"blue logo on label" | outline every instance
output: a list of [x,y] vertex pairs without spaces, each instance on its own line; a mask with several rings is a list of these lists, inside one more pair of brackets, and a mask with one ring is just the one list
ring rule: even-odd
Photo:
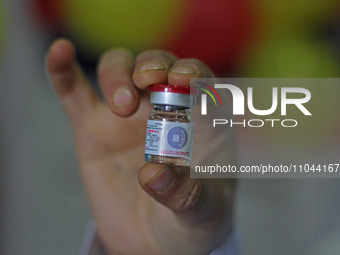
[[188,137],[187,133],[185,129],[181,127],[175,127],[171,129],[170,130],[167,135],[167,140],[169,145],[175,149],[180,149],[184,147],[186,145],[187,141],[187,137]]

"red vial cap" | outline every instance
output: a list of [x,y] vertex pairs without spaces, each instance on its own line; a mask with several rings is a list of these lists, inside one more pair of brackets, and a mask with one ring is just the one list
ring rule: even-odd
[[171,85],[165,84],[155,84],[149,86],[149,91],[152,92],[167,92],[174,93],[185,94],[198,95],[198,89],[194,87],[186,86]]

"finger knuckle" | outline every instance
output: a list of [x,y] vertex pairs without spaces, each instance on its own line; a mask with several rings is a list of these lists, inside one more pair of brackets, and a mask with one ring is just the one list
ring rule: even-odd
[[196,66],[199,68],[205,67],[205,65],[201,60],[194,58],[185,58],[178,61],[178,63],[182,64],[186,64]]
[[167,62],[174,61],[174,60],[176,57],[171,53],[163,50],[157,49],[152,49],[143,52],[138,55],[136,59],[137,62],[144,62],[148,60],[155,59],[160,59]]
[[123,48],[117,48],[104,53],[99,59],[99,62],[97,70],[97,74],[101,76],[101,73],[106,71],[107,69],[114,70],[120,67],[121,66],[125,68],[130,68],[130,67],[134,61],[133,58],[134,58],[132,53],[127,49]]

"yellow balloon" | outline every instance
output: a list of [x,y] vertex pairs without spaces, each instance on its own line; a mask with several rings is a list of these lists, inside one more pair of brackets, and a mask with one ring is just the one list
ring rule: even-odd
[[182,12],[186,1],[174,0],[101,0],[63,0],[66,12],[65,16],[67,29],[82,45],[89,49],[94,50],[98,53],[114,46],[124,46],[137,51],[152,47],[157,47],[163,43],[171,39],[174,33],[173,29],[181,24]]

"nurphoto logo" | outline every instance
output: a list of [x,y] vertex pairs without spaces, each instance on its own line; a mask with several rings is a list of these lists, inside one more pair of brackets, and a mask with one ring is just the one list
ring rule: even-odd
[[[272,87],[272,101],[271,106],[267,109],[257,109],[254,105],[254,100],[253,87],[247,87],[246,96],[244,93],[238,86],[231,84],[214,84],[213,86],[202,82],[196,82],[196,87],[201,90],[201,115],[207,115],[208,111],[207,94],[210,97],[216,107],[218,106],[217,99],[221,107],[223,106],[220,94],[221,88],[231,95],[232,103],[232,114],[235,116],[240,116],[245,115],[245,106],[249,111],[249,112],[257,116],[269,116],[279,110],[281,116],[287,116],[287,105],[293,105],[298,108],[303,115],[308,116],[312,116],[311,112],[303,105],[310,101],[311,97],[311,93],[308,89],[299,87],[281,87],[280,89],[277,87]],[[273,127],[274,127],[276,123],[280,123],[282,127],[296,127],[299,122],[295,119],[274,119],[267,118],[263,119],[254,119],[238,121],[231,119],[213,119],[213,128],[217,125],[228,125],[232,127],[236,125],[246,127],[262,127],[267,123]],[[230,107],[229,104],[223,104],[227,107]],[[293,93],[296,97],[292,97]]]

